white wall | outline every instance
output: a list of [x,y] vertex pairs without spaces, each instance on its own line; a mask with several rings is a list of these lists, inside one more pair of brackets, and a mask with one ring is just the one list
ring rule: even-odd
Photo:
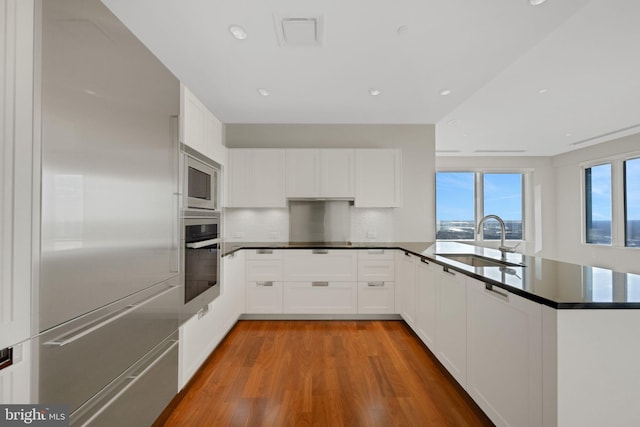
[[[555,258],[556,213],[555,206],[555,179],[550,157],[513,157],[509,156],[475,157],[440,156],[436,158],[436,170],[485,171],[515,171],[522,170],[531,173],[531,179],[525,181],[525,241],[518,247],[516,251],[548,258]],[[482,246],[497,247],[499,242],[481,242]]]
[[[352,241],[433,241],[435,237],[435,127],[431,125],[320,125],[260,124],[226,124],[225,129],[225,140],[228,148],[396,148],[402,150],[403,190],[403,207],[390,209],[370,209],[352,208]],[[229,240],[284,241],[288,240],[288,214],[279,214],[269,210],[254,210],[249,214],[246,209],[227,209],[225,213],[226,229],[225,235]],[[251,215],[254,222],[249,226],[243,219]],[[367,238],[367,232],[376,232],[376,238]],[[269,230],[262,229],[259,224],[267,224]],[[268,230],[282,233],[279,238]],[[244,232],[244,237],[233,237]]]
[[626,272],[640,273],[640,249],[597,245],[589,245],[582,243],[584,222],[583,216],[582,171],[581,167],[582,163],[632,153],[640,153],[640,133],[556,156],[552,159],[552,165],[555,171],[556,179],[556,203],[557,241],[556,245],[557,259],[564,261],[603,267]]

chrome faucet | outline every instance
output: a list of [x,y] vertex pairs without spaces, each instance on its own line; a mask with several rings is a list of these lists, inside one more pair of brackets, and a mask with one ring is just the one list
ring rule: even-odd
[[481,219],[478,225],[477,230],[477,234],[480,234],[482,231],[482,226],[485,221],[489,219],[493,219],[497,220],[500,226],[501,232],[501,243],[498,249],[501,251],[503,261],[506,260],[506,252],[513,253],[515,252],[515,247],[510,247],[505,245],[505,233],[506,235],[505,225],[504,221],[497,215],[487,215]]

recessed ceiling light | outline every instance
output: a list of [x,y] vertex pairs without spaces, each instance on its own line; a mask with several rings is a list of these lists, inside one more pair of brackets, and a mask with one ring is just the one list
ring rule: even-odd
[[447,96],[451,94],[453,92],[449,89],[444,89],[439,92],[439,94],[442,96]]
[[266,97],[270,95],[270,91],[264,88],[258,88],[257,91],[261,96]]
[[370,90],[369,88],[369,94],[372,96],[377,96],[381,94],[381,92],[380,90],[375,88],[371,88]]
[[237,39],[239,40],[243,40],[247,38],[247,34],[245,30],[240,26],[236,25],[231,25],[229,28],[229,32]]
[[542,88],[538,90],[539,95],[540,94],[544,94],[548,92],[550,90],[547,88]]
[[89,89],[85,89],[82,91],[86,94],[94,96],[97,96],[97,93],[94,91]]
[[404,35],[408,33],[409,29],[409,27],[404,25],[399,27],[398,27],[396,31],[398,35]]
[[530,5],[535,6],[543,4],[546,0],[529,0]]
[[565,137],[571,137],[572,135],[572,133],[567,133],[566,132]]
[[456,125],[460,123],[460,120],[456,119],[453,119],[447,122],[450,125]]

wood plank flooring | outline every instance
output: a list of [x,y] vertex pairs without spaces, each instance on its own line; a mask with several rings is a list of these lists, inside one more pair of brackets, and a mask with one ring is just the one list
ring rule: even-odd
[[190,382],[156,422],[156,426],[447,426],[486,426],[492,424],[402,321],[266,321],[240,320]]

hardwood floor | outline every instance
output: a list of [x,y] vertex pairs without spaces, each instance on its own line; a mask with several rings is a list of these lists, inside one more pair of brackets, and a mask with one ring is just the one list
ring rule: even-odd
[[179,396],[175,399],[156,424],[167,426],[427,426],[484,426],[492,424],[402,321],[264,321],[240,320]]

